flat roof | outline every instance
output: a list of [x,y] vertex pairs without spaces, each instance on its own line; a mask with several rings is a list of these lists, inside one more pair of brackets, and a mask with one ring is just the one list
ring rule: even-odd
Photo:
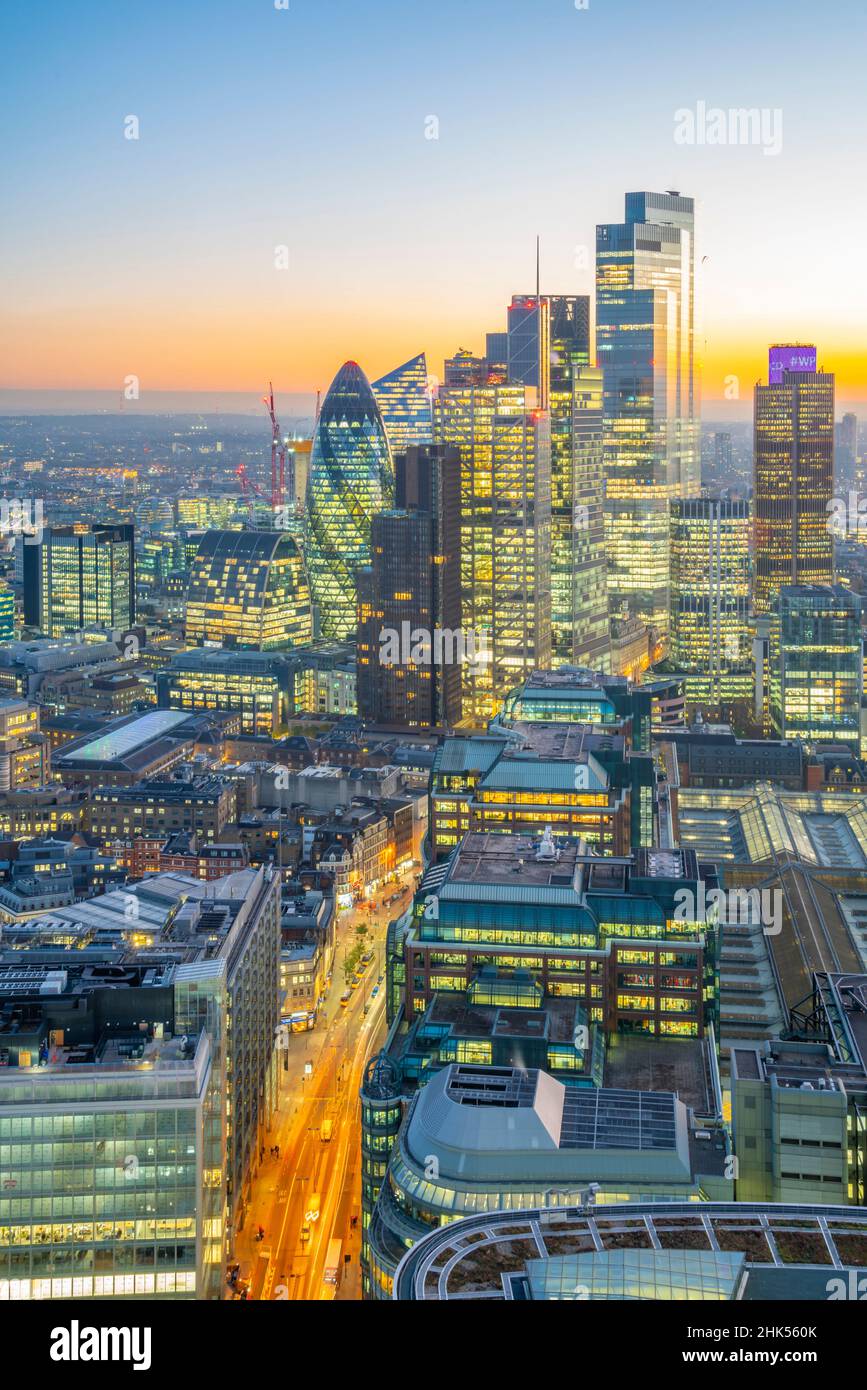
[[68,762],[116,762],[148,743],[162,737],[190,719],[189,711],[157,710],[138,717],[83,744],[75,749],[60,753],[54,758],[57,764]]

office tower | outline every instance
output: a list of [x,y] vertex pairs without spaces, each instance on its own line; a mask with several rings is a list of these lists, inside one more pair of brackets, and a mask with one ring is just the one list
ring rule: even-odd
[[12,642],[15,636],[15,601],[14,592],[4,585],[0,587],[0,644]]
[[460,459],[457,450],[435,446],[411,449],[395,458],[395,508],[372,518],[371,565],[359,573],[359,619],[357,645],[358,715],[375,723],[426,727],[456,723],[460,718],[461,695],[460,488]]
[[358,364],[350,360],[338,371],[324,400],[316,425],[307,488],[307,538],[306,557],[312,595],[322,636],[342,638],[354,633],[356,624],[356,571],[369,563],[370,518],[391,504],[393,489],[392,458],[382,416],[370,384]]
[[18,1174],[14,1202],[8,1184],[0,1211],[0,1298],[223,1297],[226,1255],[244,1222],[251,1184],[277,1103],[276,1035],[280,1014],[280,877],[270,870],[242,870],[208,885],[180,873],[165,873],[39,918],[37,936],[24,932],[13,950],[7,925],[0,971],[0,1132],[5,1174]]
[[678,671],[697,673],[694,696],[716,708],[750,693],[743,683],[750,666],[750,638],[748,630],[750,591],[750,509],[747,500],[677,499],[671,503],[671,570],[670,661]]
[[608,603],[604,543],[603,417],[602,372],[588,366],[590,351],[590,313],[588,296],[545,296],[550,318],[551,530],[552,659],[604,669],[609,659]]
[[771,347],[768,385],[756,384],[754,402],[754,610],[759,616],[772,612],[779,589],[785,585],[826,585],[833,581],[833,544],[827,507],[833,496],[834,416],[835,376],[813,370],[790,370],[785,363],[797,358],[815,358],[815,349]]
[[550,544],[550,435],[548,413],[534,408],[535,392],[526,387],[494,385],[483,387],[443,387],[435,401],[434,432],[436,442],[456,446],[461,456],[461,614],[465,646],[474,646],[477,656],[462,665],[462,719],[481,724],[494,716],[504,695],[534,669],[550,665],[551,641]]
[[185,632],[188,644],[264,651],[297,646],[312,641],[312,620],[310,592],[298,543],[285,532],[244,530],[206,532],[192,563],[187,587]]
[[206,530],[210,528],[226,529],[242,505],[236,495],[226,495],[210,496],[197,493],[179,496],[175,503],[175,514],[177,525],[181,527],[199,528]]
[[729,432],[716,432],[713,436],[713,463],[715,475],[718,481],[725,479],[731,475],[733,464],[732,437]]
[[421,353],[372,384],[373,393],[379,406],[391,450],[392,457],[412,446],[430,444],[432,437],[432,417],[430,388],[425,354]]
[[241,732],[275,737],[285,731],[290,715],[294,712],[291,669],[285,656],[251,652],[233,652],[216,649],[200,648],[174,655],[170,668],[156,672],[157,703],[160,709],[172,709],[192,713],[215,709],[241,713]]
[[536,388],[539,406],[547,408],[550,381],[551,333],[550,304],[548,297],[539,295],[538,289],[535,295],[514,295],[507,311],[508,380],[512,384],[521,384]]
[[769,716],[773,733],[780,738],[799,739],[809,745],[825,742],[849,744],[857,754],[860,750],[860,720],[863,685],[863,660],[861,626],[862,603],[860,597],[841,585],[817,585],[809,586],[783,586],[778,593],[770,626]]
[[129,629],[135,622],[135,578],[134,529],[132,525],[95,524],[90,526],[65,526],[47,529],[39,543],[22,545],[24,620],[27,625],[39,628],[52,638],[90,627],[118,630]]
[[624,609],[665,632],[668,624],[669,533],[668,500],[697,495],[700,477],[698,427],[699,405],[694,366],[694,202],[676,193],[635,192],[626,194],[624,223],[597,225],[596,253],[596,319],[597,363],[604,370],[605,408],[606,549],[611,613],[619,615]]
[[475,356],[470,350],[459,348],[452,358],[446,359],[444,365],[444,386],[463,386],[484,385],[487,381],[487,359]]
[[835,427],[835,443],[836,447],[835,466],[835,482],[838,490],[854,485],[856,480],[857,458],[857,417],[849,411]]
[[505,382],[508,378],[508,332],[493,332],[486,334],[486,358],[488,379],[494,378],[497,382]]

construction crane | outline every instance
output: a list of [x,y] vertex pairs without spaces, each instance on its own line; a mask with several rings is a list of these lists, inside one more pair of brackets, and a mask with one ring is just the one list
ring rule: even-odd
[[[274,509],[284,506],[286,501],[286,441],[282,438],[279,422],[276,415],[273,386],[269,381],[269,394],[262,399],[268,410],[272,429],[271,460],[271,504]],[[295,487],[294,478],[290,465],[290,496],[294,502]]]
[[255,525],[255,515],[253,493],[261,497],[264,495],[261,489],[248,476],[245,463],[242,462],[235,471],[237,477],[239,478],[243,500],[247,508],[251,525]]

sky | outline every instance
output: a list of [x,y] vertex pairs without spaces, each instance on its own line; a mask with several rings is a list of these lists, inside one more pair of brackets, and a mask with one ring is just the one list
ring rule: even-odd
[[[867,18],[860,0],[766,0],[707,5],[685,0],[490,0],[75,0],[5,0],[0,21],[0,154],[3,190],[0,247],[0,402],[45,391],[118,393],[135,376],[142,410],[174,393],[230,393],[255,403],[270,378],[279,394],[324,392],[343,360],[356,358],[372,379],[424,349],[433,373],[459,345],[482,352],[485,332],[502,328],[509,297],[534,287],[535,235],[541,236],[543,292],[592,293],[595,225],[621,219],[627,189],[677,189],[697,202],[697,337],[705,415],[747,419],[770,341],[816,342],[821,366],[837,373],[840,407],[867,402],[867,297],[864,63]],[[768,113],[764,143],[686,144],[674,136],[704,109],[757,108]]]

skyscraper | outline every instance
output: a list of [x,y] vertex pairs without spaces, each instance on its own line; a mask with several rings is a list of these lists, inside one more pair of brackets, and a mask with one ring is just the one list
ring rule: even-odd
[[134,529],[132,525],[94,524],[88,528],[82,525],[56,527],[46,530],[40,543],[23,545],[23,603],[25,624],[39,628],[50,637],[58,637],[90,627],[118,630],[128,629],[135,623],[135,576]]
[[671,498],[697,495],[699,483],[698,396],[694,365],[694,200],[676,193],[635,192],[626,194],[624,223],[597,225],[596,256],[596,321],[597,361],[605,375],[605,425],[606,543],[611,614],[620,613],[626,605],[635,615],[665,631],[668,623],[669,532],[668,505]]
[[854,413],[847,412],[836,426],[835,437],[836,448],[835,463],[835,479],[838,490],[854,485],[856,480],[857,456],[857,419]]
[[551,523],[552,659],[607,669],[609,628],[604,545],[602,372],[590,367],[590,308],[588,296],[545,296],[550,320]]
[[698,702],[722,712],[733,700],[748,697],[750,691],[749,582],[750,511],[748,501],[713,498],[676,499],[671,505],[671,585],[670,660],[677,670],[696,673],[695,688],[687,692],[691,703]]
[[395,456],[396,508],[376,515],[372,520],[370,566],[358,571],[359,613],[357,648],[357,687],[359,716],[377,723],[427,727],[456,723],[460,718],[461,690],[460,650],[461,599],[460,590],[460,459],[456,449],[427,445]]
[[316,425],[307,488],[307,563],[312,596],[318,612],[321,635],[341,639],[356,631],[356,570],[369,563],[370,526],[372,515],[391,505],[393,490],[392,458],[382,416],[370,383],[357,363],[349,361],[338,372],[323,403]]
[[534,387],[538,394],[538,404],[547,408],[550,382],[551,331],[550,304],[548,298],[538,293],[534,295],[514,295],[507,311],[508,331],[507,343],[508,353],[508,378],[510,383]]
[[296,540],[286,532],[245,530],[241,531],[208,531],[202,539],[190,570],[186,601],[186,639],[189,644],[264,651],[289,648],[312,641],[312,617],[310,593],[300,550]]
[[[828,507],[834,491],[834,375],[811,370],[790,370],[780,363],[781,348],[771,348],[768,377],[779,379],[754,388],[754,611],[759,615],[770,613],[782,585],[826,585],[833,581],[833,549]],[[809,351],[799,346],[798,353]]]
[[470,637],[476,651],[483,647],[482,658],[463,663],[463,719],[478,724],[492,718],[505,694],[536,668],[549,665],[551,649],[550,536],[550,434],[548,413],[535,408],[535,390],[515,385],[477,387],[444,387],[437,396],[434,413],[435,441],[456,446],[461,456],[461,559],[462,627],[468,646]]
[[862,598],[840,585],[784,586],[777,593],[770,628],[769,710],[771,727],[777,738],[798,739],[811,746],[825,742],[847,743],[856,753],[860,753],[860,719],[863,688],[863,648],[861,632]]
[[373,383],[372,389],[380,410],[393,457],[411,446],[430,444],[432,437],[432,418],[430,388],[425,354],[421,353]]

